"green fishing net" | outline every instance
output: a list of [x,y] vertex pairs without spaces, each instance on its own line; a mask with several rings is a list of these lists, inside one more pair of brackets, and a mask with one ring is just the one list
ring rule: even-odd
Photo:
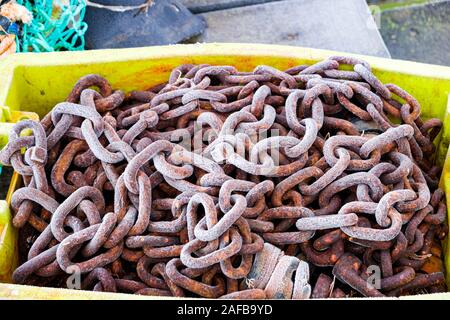
[[17,3],[24,5],[33,15],[33,19],[30,25],[23,25],[23,32],[20,34],[18,44],[18,51],[23,52],[36,52],[67,51],[84,50],[85,43],[84,36],[87,29],[87,25],[84,21],[84,17],[86,9],[86,4],[84,0],[17,0]]

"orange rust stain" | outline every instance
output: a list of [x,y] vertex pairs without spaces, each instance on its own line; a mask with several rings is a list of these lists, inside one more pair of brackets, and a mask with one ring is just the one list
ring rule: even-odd
[[143,70],[142,73],[151,72],[149,73],[160,74],[170,73],[174,67],[174,65],[172,64],[166,64],[160,63],[154,65],[149,68]]
[[288,59],[286,62],[286,66],[287,64],[286,69],[288,69],[294,67],[298,65],[298,61],[295,59]]
[[433,244],[433,246],[431,248],[431,252],[433,255],[434,256],[441,257],[442,255],[442,249],[439,245]]
[[240,58],[236,59],[236,63],[234,64],[238,65],[239,68],[246,71],[250,71],[256,66],[255,59],[251,57],[238,57]]
[[438,272],[443,272],[444,270],[444,266],[442,261],[440,258],[433,256],[429,258],[422,267],[421,270],[429,274],[431,273]]

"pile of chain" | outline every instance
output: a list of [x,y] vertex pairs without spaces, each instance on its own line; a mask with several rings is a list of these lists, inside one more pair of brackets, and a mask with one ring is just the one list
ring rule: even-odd
[[[167,82],[144,91],[125,93],[115,89],[100,75],[87,75],[78,81],[65,102],[59,103],[40,123],[26,120],[15,125],[8,144],[0,155],[0,161],[13,167],[24,179],[25,187],[18,189],[12,197],[13,225],[22,229],[21,245],[27,256],[13,274],[14,283],[61,287],[76,273],[82,276],[81,289],[180,297],[235,298],[317,298],[358,296],[381,297],[445,291],[440,242],[447,233],[445,196],[438,184],[441,169],[433,165],[435,150],[433,142],[443,125],[439,119],[421,120],[418,100],[394,84],[382,84],[374,75],[366,62],[354,58],[337,56],[313,65],[302,65],[283,71],[267,66],[258,66],[251,72],[240,72],[231,66],[182,65],[173,70]],[[26,128],[33,134],[23,135]]]

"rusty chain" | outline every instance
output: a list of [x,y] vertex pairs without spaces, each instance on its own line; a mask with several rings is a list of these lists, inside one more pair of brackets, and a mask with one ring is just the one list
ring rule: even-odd
[[[336,56],[312,65],[297,66],[284,71],[268,66],[258,66],[251,72],[240,72],[233,66],[181,65],[172,71],[167,82],[145,90],[124,94],[99,75],[87,75],[77,82],[65,102],[58,103],[40,122],[25,120],[13,126],[8,145],[0,152],[0,162],[11,166],[22,175],[25,185],[14,193],[11,204],[14,211],[13,225],[35,235],[32,244],[21,245],[27,257],[12,275],[15,283],[62,287],[74,269],[84,278],[79,289],[165,296],[190,296],[231,299],[296,299],[359,296],[393,296],[445,290],[440,241],[447,233],[445,196],[438,184],[441,169],[433,164],[436,149],[433,143],[443,125],[439,119],[421,120],[419,101],[395,84],[383,84],[372,72],[369,64],[357,58]],[[379,270],[379,282],[371,283],[374,270]],[[31,135],[21,134],[31,128]]]

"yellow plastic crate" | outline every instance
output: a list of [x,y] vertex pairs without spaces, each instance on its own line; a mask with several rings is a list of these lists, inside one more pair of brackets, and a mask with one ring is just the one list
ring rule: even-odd
[[[9,208],[8,201],[0,200],[0,282],[9,281],[12,273],[17,263],[16,244],[17,232],[11,223],[11,216]],[[38,120],[39,116],[35,113],[18,111],[12,111],[7,107],[0,107],[0,149],[7,143],[9,133],[14,123],[24,119],[29,119]],[[17,181],[20,177],[15,173],[10,184],[10,190],[8,190],[8,195],[11,194],[13,188],[18,185]],[[0,173],[0,179],[6,179],[6,177]]]
[[[31,54],[16,54],[8,57],[0,62],[0,106],[7,106],[13,111],[24,110],[37,113],[42,117],[57,103],[64,100],[77,80],[88,73],[97,73],[107,78],[114,88],[126,91],[135,90],[142,90],[167,80],[171,69],[185,63],[223,65],[233,65],[240,70],[250,71],[257,65],[264,64],[283,69],[306,63],[310,64],[334,55],[351,55],[364,59],[372,65],[374,73],[384,83],[391,82],[400,86],[412,94],[422,104],[422,115],[424,119],[436,117],[444,121],[443,133],[439,136],[436,142],[438,149],[436,161],[445,167],[440,183],[446,190],[447,203],[450,203],[450,158],[447,154],[450,138],[450,120],[448,99],[450,90],[450,68],[405,61],[372,57],[315,49],[273,45],[243,44],[193,44],[127,49]],[[126,294],[100,293],[62,289],[44,288],[0,283],[0,298],[24,299],[146,299],[152,297],[139,297]],[[0,274],[8,274],[13,268],[16,240],[13,236],[3,237],[5,226],[11,230],[9,207],[0,201]],[[405,297],[407,299],[425,298],[430,299],[450,299],[450,293]],[[450,285],[450,245],[445,245],[447,281]],[[11,183],[8,200],[20,179],[16,174]],[[4,248],[9,248],[10,255],[6,256],[2,253]]]

